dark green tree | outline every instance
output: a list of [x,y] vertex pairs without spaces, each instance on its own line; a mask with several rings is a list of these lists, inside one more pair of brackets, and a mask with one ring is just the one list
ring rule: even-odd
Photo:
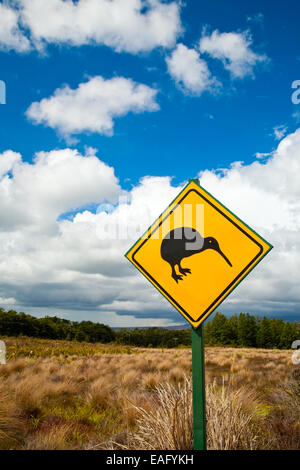
[[237,346],[238,344],[238,319],[237,315],[231,316],[233,317],[228,318],[224,326],[224,331],[223,335],[224,341],[223,345]]
[[299,330],[296,323],[285,322],[285,324],[283,328],[280,340],[280,347],[283,349],[290,349],[292,344],[294,341],[299,339]]
[[257,337],[257,346],[261,348],[270,349],[274,347],[274,333],[273,335],[274,330],[272,330],[272,324],[270,320],[265,317],[263,317],[263,319],[259,322],[258,326]]
[[228,321],[226,316],[220,313],[216,313],[211,322],[211,329],[210,333],[211,337],[211,344],[214,345],[221,345],[225,344],[225,337],[226,325],[227,321]]
[[256,347],[257,325],[257,320],[252,316],[248,312],[247,314],[241,313],[238,318],[238,345],[245,347]]

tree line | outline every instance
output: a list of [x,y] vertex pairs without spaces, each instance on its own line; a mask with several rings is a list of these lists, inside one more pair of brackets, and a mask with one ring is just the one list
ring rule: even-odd
[[[84,341],[94,343],[99,342],[104,343],[115,342],[119,344],[143,347],[165,348],[184,347],[191,347],[191,328],[172,330],[161,328],[134,329],[126,328],[115,330],[106,325],[89,321],[76,322],[54,316],[50,317],[38,318],[23,312],[19,313],[13,310],[6,311],[0,308],[0,336],[25,336],[48,339],[57,339],[73,341]],[[204,329],[205,345],[211,346],[256,347],[270,349],[274,348],[281,349],[290,349],[292,342],[300,339],[300,322],[292,323],[281,319],[259,318],[246,313],[236,314],[229,318],[218,312],[212,319],[206,322]]]
[[290,349],[293,341],[300,340],[300,323],[285,321],[281,319],[267,318],[265,317],[261,318],[242,313],[229,318],[218,312],[211,321],[207,321],[204,330],[206,345],[214,346],[252,347],[270,349]]
[[5,336],[25,336],[46,339],[55,339],[80,341],[109,343],[115,340],[114,332],[109,326],[89,321],[85,321],[77,322],[59,318],[55,316],[51,317],[47,316],[43,318],[37,318],[31,315],[26,314],[22,312],[19,313],[13,310],[6,311],[0,308],[0,335]]

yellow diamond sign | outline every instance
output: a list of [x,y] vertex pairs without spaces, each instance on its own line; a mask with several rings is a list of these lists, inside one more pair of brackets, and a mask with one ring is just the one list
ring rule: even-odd
[[195,328],[202,324],[205,320],[263,258],[273,247],[199,185],[198,180],[191,180],[190,182],[140,239],[134,245],[129,251],[126,256],[142,273],[172,304],[189,322]]

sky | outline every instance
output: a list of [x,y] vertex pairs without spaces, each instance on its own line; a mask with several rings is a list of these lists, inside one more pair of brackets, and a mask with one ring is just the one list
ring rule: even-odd
[[[218,309],[228,315],[241,311],[299,321],[300,205],[300,98],[299,1],[291,0],[285,2],[221,0],[202,1],[118,0],[0,0],[0,99],[2,103],[5,83],[5,104],[0,104],[0,306],[41,316],[56,315],[73,320],[92,320],[116,326],[160,326],[182,324],[186,320],[124,259],[124,253],[175,197],[190,178],[199,178],[202,185],[275,246],[270,255],[256,268]],[[106,235],[115,226],[127,227],[127,236]]]

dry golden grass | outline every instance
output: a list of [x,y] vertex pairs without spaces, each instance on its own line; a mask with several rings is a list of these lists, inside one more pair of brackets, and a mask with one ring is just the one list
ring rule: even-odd
[[23,423],[19,418],[18,412],[18,408],[7,390],[4,385],[0,381],[0,449],[8,449],[18,444],[18,436],[21,432],[23,427]]
[[218,450],[240,450],[245,449],[252,450],[259,448],[258,436],[255,429],[255,417],[259,408],[259,401],[257,393],[244,387],[236,389],[232,386],[230,382],[219,387],[214,383],[208,385],[206,393],[207,407],[206,405],[207,415],[207,432],[208,448]]
[[7,349],[7,357],[10,361],[24,356],[33,358],[40,357],[46,357],[58,356],[63,359],[72,356],[92,356],[96,354],[131,354],[135,352],[139,352],[137,348],[109,343],[111,344],[91,343],[61,340],[53,340],[23,337],[14,338],[4,337],[0,338],[5,341]]
[[[149,411],[137,406],[134,407],[139,413],[134,432],[128,433],[126,443],[110,440],[97,446],[103,449],[132,449],[155,450],[159,449],[170,450],[193,450],[192,380],[186,377],[183,382],[176,385],[165,383],[156,387],[154,391],[155,395],[154,404]],[[206,393],[207,425],[207,448],[215,450],[226,450],[257,449],[259,445],[259,437],[255,428],[257,410],[259,409],[259,403],[256,394],[245,389],[233,390],[230,385],[223,384],[220,388],[214,383],[207,386]]]
[[[98,344],[92,355],[90,347],[74,344],[72,351],[80,347],[81,355],[69,353],[38,357],[29,352],[28,344],[22,348],[28,351],[24,356],[9,360],[8,364],[0,367],[0,449],[82,449],[117,448],[166,449],[188,449],[192,447],[191,354],[190,349],[166,350],[143,349],[125,350],[115,354],[112,344],[108,349]],[[226,348],[207,348],[206,353],[206,364],[208,435],[208,447],[214,449],[300,448],[300,391],[296,379],[291,379],[294,367],[291,363],[291,352]],[[45,341],[44,346],[48,352],[53,346]],[[11,348],[15,347],[11,339]],[[39,341],[38,348],[43,347]]]

